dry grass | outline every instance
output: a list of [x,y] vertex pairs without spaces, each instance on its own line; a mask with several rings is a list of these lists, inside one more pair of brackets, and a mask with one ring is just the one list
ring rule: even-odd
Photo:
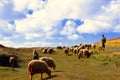
[[[114,63],[115,62],[118,60],[119,60],[120,57],[116,56],[115,56],[111,58],[107,57],[108,58],[104,57],[98,56],[100,57],[96,57],[93,55],[98,55],[103,53],[110,54],[113,52],[114,52],[114,50],[108,49],[104,52],[100,52],[96,50],[94,50],[94,53],[90,58],[86,59],[82,58],[84,59],[79,59],[73,54],[72,54],[68,56],[65,55],[63,50],[57,50],[57,52],[53,55],[51,55],[41,54],[41,49],[38,49],[39,55],[42,56],[48,56],[53,58],[54,59],[57,66],[55,72],[53,69],[52,72],[52,77],[48,78],[48,77],[45,73],[43,76],[44,80],[120,80],[120,71],[119,67],[116,67]],[[19,63],[20,67],[19,68],[15,68],[15,71],[11,71],[13,70],[9,67],[1,67],[0,65],[0,80],[29,80],[29,76],[27,68],[27,64],[32,58],[32,49],[15,49],[14,51],[16,52],[19,57],[19,59],[22,61]],[[40,75],[38,74],[36,74],[33,78],[33,80],[36,80],[40,79]],[[110,59],[112,60],[109,60]]]
[[[107,40],[106,45],[106,46],[113,47],[120,47],[120,38],[115,38],[113,39]],[[101,46],[101,42],[97,42],[96,45]]]

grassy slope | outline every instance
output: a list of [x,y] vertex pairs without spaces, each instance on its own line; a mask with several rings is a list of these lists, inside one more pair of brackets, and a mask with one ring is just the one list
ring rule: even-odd
[[[114,39],[107,40],[106,45],[106,46],[115,47],[120,47],[120,38],[112,38]],[[101,42],[97,42],[96,44],[100,46],[101,44]]]
[[[41,50],[39,49],[38,49],[40,57],[41,56],[48,56],[53,58],[54,59],[57,66],[56,71],[52,70],[52,77],[48,79],[46,74],[43,75],[43,78],[45,78],[45,80],[120,80],[120,73],[119,71],[120,69],[115,66],[114,62],[120,58],[112,58],[113,59],[109,60],[111,58],[106,57],[99,57],[91,56],[91,58],[87,59],[80,59],[80,60],[74,55],[66,56],[63,51],[64,50],[57,50],[57,52],[53,55],[46,55],[41,54]],[[12,49],[12,51],[15,51],[19,57],[21,61],[20,64],[19,62],[20,67],[15,69],[15,71],[11,71],[13,70],[9,67],[1,67],[0,65],[0,80],[29,80],[29,76],[28,72],[27,67],[28,62],[32,59],[32,49],[27,49],[27,48],[25,49]],[[97,55],[103,53],[109,54],[115,51],[108,48],[105,52],[94,50],[94,54]],[[0,49],[0,53],[3,53],[3,51],[10,52],[11,52],[11,49],[7,49],[7,50]],[[38,80],[40,77],[40,75],[35,75],[33,80]]]

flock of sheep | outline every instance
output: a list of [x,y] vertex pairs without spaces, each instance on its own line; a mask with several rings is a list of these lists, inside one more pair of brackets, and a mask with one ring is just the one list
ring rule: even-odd
[[[48,74],[49,78],[51,75],[51,69],[54,69],[54,71],[56,67],[55,60],[54,62],[53,58],[49,57],[40,57],[39,59],[39,56],[36,50],[33,50],[33,58],[28,64],[28,69],[30,77],[30,80],[32,80],[33,75],[36,74],[40,73],[41,75],[41,80],[42,80],[42,74],[44,73]],[[91,48],[96,48],[96,45],[92,44],[93,45],[85,44],[79,44],[79,45],[68,47],[64,47],[64,53],[67,55],[70,53],[76,54],[74,55],[78,57],[78,59],[87,57],[88,59],[92,53]],[[53,48],[43,48],[42,51],[43,54],[51,54],[55,53],[56,50]],[[10,60],[9,61],[11,65],[13,68],[14,70],[14,64],[13,66],[14,62],[14,59],[15,61],[14,57],[10,57]]]
[[[36,74],[40,73],[41,75],[41,80],[42,80],[42,75],[43,73],[47,73],[50,78],[51,74],[51,69],[55,70],[56,66],[55,62],[54,62],[53,58],[49,57],[41,57],[39,58],[38,52],[35,50],[33,50],[33,58],[28,64],[28,69],[30,76],[30,80],[32,80],[33,75]],[[9,62],[10,64],[14,71],[14,69],[15,57],[11,56],[9,59]]]
[[78,59],[87,57],[88,59],[92,53],[91,49],[95,49],[96,47],[96,45],[94,44],[80,44],[78,45],[69,47],[64,50],[65,54],[68,55],[70,53],[76,54],[74,55],[79,57],[78,58]]
[[30,76],[30,80],[32,80],[32,76],[35,74],[40,73],[41,75],[41,80],[42,80],[42,74],[44,73],[48,74],[49,78],[51,76],[51,72],[50,68],[56,69],[55,68],[56,66],[52,58],[46,57],[42,57],[38,60],[31,60],[28,64],[28,68]]
[[41,57],[39,58],[38,54],[35,49],[33,52],[34,57],[33,55],[33,60],[31,60],[28,64],[28,69],[30,76],[30,80],[32,80],[33,75],[39,73],[41,74],[41,80],[42,80],[42,74],[44,73],[48,74],[49,78],[51,76],[51,72],[50,68],[55,70],[56,66],[55,62],[54,62],[53,58],[49,57]]
[[[33,53],[34,55],[33,59],[36,59],[31,61],[28,63],[28,68],[30,75],[30,80],[32,80],[32,76],[35,74],[40,73],[41,75],[41,80],[42,78],[42,74],[44,73],[48,74],[49,78],[51,75],[51,70],[48,68],[54,69],[55,71],[56,65],[54,61],[51,57],[40,57],[39,60],[37,55],[36,57],[37,54],[35,53],[37,53],[34,49]],[[65,54],[68,55],[70,54],[68,53],[72,53],[76,55],[74,56],[78,56],[79,60],[81,58],[85,58],[85,57],[89,58],[92,53],[91,48],[96,48],[96,45],[92,44],[93,45],[85,44],[80,44],[80,45],[68,47],[63,47],[64,49]],[[42,51],[43,54],[54,54],[56,50],[54,49],[56,48],[43,48]],[[61,49],[63,48],[58,47]]]

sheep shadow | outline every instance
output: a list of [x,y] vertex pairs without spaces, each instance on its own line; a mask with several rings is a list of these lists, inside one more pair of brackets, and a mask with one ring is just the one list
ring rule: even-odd
[[[58,76],[59,75],[52,75],[49,77],[47,77],[42,80],[48,80]],[[61,70],[54,70],[56,71],[51,71],[54,72],[65,72]]]
[[54,72],[65,72],[61,70],[54,70],[56,71],[51,71]]
[[59,75],[52,75],[52,76],[42,79],[43,80],[48,80],[54,78],[52,77],[57,77]]

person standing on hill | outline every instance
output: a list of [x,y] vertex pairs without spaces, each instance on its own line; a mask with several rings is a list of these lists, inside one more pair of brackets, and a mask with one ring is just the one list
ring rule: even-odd
[[102,40],[101,38],[102,44],[102,48],[104,52],[105,48],[106,38],[103,34],[102,36]]

